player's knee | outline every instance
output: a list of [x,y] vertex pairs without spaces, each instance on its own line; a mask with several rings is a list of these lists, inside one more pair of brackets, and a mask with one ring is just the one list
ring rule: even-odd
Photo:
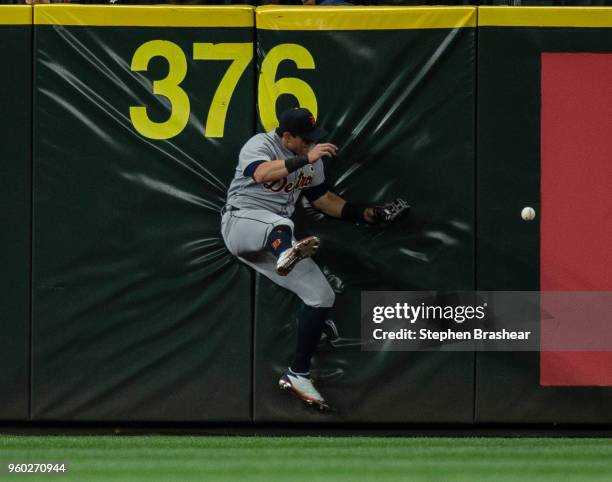
[[330,308],[334,306],[335,300],[335,294],[329,283],[325,283],[325,284],[321,286],[319,290],[317,290],[316,296],[314,302],[311,306],[325,308]]
[[273,228],[277,228],[282,227],[283,229],[287,229],[293,233],[294,229],[294,224],[290,219],[286,218],[278,218],[280,219],[273,224]]

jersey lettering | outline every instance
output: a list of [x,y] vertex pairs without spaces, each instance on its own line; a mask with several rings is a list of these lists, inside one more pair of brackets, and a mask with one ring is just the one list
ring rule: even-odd
[[283,191],[287,193],[290,193],[296,190],[308,188],[312,184],[313,178],[312,176],[305,176],[301,171],[295,183],[288,182],[286,177],[280,180],[268,183],[263,184],[263,187],[269,191],[277,193]]

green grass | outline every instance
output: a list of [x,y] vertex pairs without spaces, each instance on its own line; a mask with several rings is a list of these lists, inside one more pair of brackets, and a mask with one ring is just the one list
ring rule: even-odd
[[[179,436],[174,437],[96,436],[67,437],[49,436],[0,436],[0,480],[52,481],[69,480],[92,481],[102,480],[125,481],[288,481],[373,481],[377,482],[394,481],[562,481],[612,480],[612,439],[524,438],[394,438],[362,437],[344,438],[316,437],[201,437]],[[67,462],[67,474],[7,474],[8,462]]]

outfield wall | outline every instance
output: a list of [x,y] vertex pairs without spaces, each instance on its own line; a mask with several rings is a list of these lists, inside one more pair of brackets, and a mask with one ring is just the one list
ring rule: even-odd
[[[40,5],[0,8],[0,55],[15,68],[2,79],[2,132],[3,232],[0,243],[5,269],[2,297],[2,361],[0,419],[41,421],[332,422],[611,422],[610,354],[395,352],[363,352],[360,344],[359,301],[362,290],[609,290],[612,268],[609,181],[609,169],[612,68],[612,9],[453,7],[151,7]],[[219,214],[241,145],[255,132],[275,128],[277,112],[298,104],[309,108],[342,149],[338,158],[324,166],[333,190],[353,201],[380,202],[400,195],[414,205],[409,219],[387,228],[355,225],[322,217],[302,201],[295,215],[297,235],[318,234],[324,247],[317,260],[337,294],[332,315],[344,343],[318,351],[313,364],[319,387],[340,409],[323,419],[277,391],[276,380],[293,350],[296,298],[240,264],[226,251],[219,233]],[[591,193],[597,193],[598,218],[582,223],[569,242],[561,244],[559,227],[581,220]],[[562,109],[582,71],[591,72],[580,102]],[[524,223],[519,212],[526,204],[536,208],[539,222]],[[592,176],[584,180],[572,166],[576,159]],[[588,250],[569,253],[571,246],[594,239]],[[566,204],[558,185],[577,190]]]
[[29,419],[30,329],[31,229],[31,208],[32,90],[31,79],[32,45],[32,8],[25,6],[1,6],[0,11],[0,56],[4,65],[12,67],[3,70],[3,74],[0,78],[0,104],[2,111],[0,118],[0,199],[1,207],[0,258],[3,269],[0,293],[0,324],[2,331],[0,342],[0,358],[3,368],[0,372],[0,391],[2,395],[0,405],[0,418],[11,420],[25,420]]
[[[612,50],[611,33],[612,11],[608,9],[504,9],[480,8],[478,36],[478,184],[477,279],[479,290],[610,291],[612,287],[612,233],[610,184],[612,173],[609,160],[612,149]],[[477,353],[476,422],[612,422],[612,353],[546,352],[541,353]],[[517,214],[524,205],[534,206],[541,215],[539,223],[524,223]],[[500,398],[500,381],[505,395]]]

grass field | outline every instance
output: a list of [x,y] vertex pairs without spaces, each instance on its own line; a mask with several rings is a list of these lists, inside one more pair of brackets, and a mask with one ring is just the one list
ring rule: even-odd
[[[496,481],[524,480],[531,481],[565,481],[612,480],[612,439],[537,438],[452,438],[298,437],[284,438],[278,437],[100,436],[61,437],[57,436],[0,436],[0,476],[1,480],[159,481],[347,481]],[[8,474],[7,464],[11,462],[65,462],[69,468],[65,474]]]

